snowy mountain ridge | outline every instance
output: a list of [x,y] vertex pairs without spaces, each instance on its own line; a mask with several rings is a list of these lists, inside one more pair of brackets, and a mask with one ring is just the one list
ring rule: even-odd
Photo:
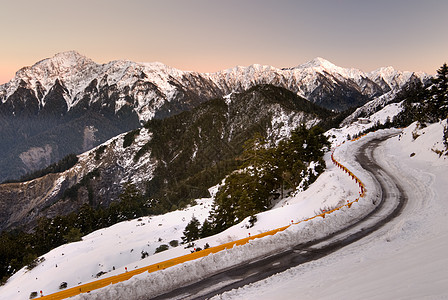
[[62,80],[70,91],[76,91],[76,89],[85,79],[85,77],[88,73],[92,76],[99,74],[99,65],[86,57],[81,55],[74,51],[70,51],[57,54],[51,58],[48,58],[40,61],[29,67],[24,67],[17,71],[15,77],[9,82],[1,86],[0,87],[0,92],[4,94],[2,101],[5,102],[10,95],[25,83],[27,87],[37,92],[41,90],[49,91],[57,79]]
[[[339,67],[320,57],[318,57],[297,67],[279,69],[275,67],[255,64],[247,67],[238,66],[233,68],[209,74],[216,83],[226,81],[232,85],[237,86],[238,82],[244,88],[250,87],[251,83],[268,83],[263,81],[267,81],[271,83],[277,81],[281,84],[294,91],[304,98],[308,98],[320,84],[318,80],[319,76],[328,76],[328,79],[334,82],[349,80],[357,84],[365,95],[373,96],[372,91],[366,90],[366,81],[370,81],[375,84],[383,88],[385,92],[394,89],[399,89],[413,77],[423,80],[429,76],[422,72],[398,71],[391,67],[382,67],[371,72],[364,72],[358,69],[352,68],[345,68]],[[296,88],[291,84],[299,84]],[[278,78],[283,76],[283,80]]]
[[[319,102],[318,97],[322,95],[321,88],[334,89],[343,84],[357,91],[360,95],[365,97],[364,102],[391,90],[400,88],[413,77],[423,80],[428,75],[421,73],[395,71],[392,67],[382,68],[369,73],[352,68],[348,69],[336,66],[323,58],[318,58],[293,68],[281,69],[270,66],[256,64],[246,67],[239,66],[229,69],[213,73],[201,73],[189,71],[182,71],[160,63],[139,63],[123,60],[114,61],[104,64],[98,64],[75,51],[70,51],[57,54],[51,58],[43,59],[32,66],[20,69],[11,81],[0,86],[0,95],[1,103],[5,103],[20,87],[25,87],[33,91],[42,108],[46,104],[42,101],[58,80],[68,91],[66,99],[68,110],[77,105],[84,96],[93,88],[100,90],[106,86],[116,86],[119,92],[118,99],[114,104],[115,112],[119,111],[126,104],[132,105],[140,120],[146,121],[152,118],[165,101],[169,102],[185,90],[192,89],[201,95],[208,97],[222,96],[231,92],[240,92],[258,84],[272,84],[290,89],[299,95],[313,102]],[[129,103],[128,96],[133,96],[137,103]],[[154,90],[148,91],[147,83],[153,86]],[[96,97],[91,102],[99,101]],[[211,90],[207,93],[204,88]]]
[[[38,62],[30,67],[25,67],[19,70],[11,81],[1,86],[0,87],[0,97],[2,97],[2,103],[5,103],[9,97],[15,93],[19,87],[25,87],[33,91],[40,102],[41,107],[45,106],[44,98],[55,84],[58,81],[68,90],[68,97],[66,98],[68,110],[79,103],[86,92],[86,89],[94,82],[95,88],[99,89],[105,86],[111,86],[115,85],[120,89],[127,87],[133,87],[138,79],[145,74],[150,75],[150,81],[163,91],[169,99],[173,92],[173,86],[168,83],[172,77],[182,77],[184,72],[169,67],[160,63],[139,63],[123,60],[112,61],[106,64],[98,64],[86,57],[74,51],[70,51],[57,54],[51,58],[48,58]],[[147,115],[144,110],[143,106],[148,105],[147,101],[149,97],[143,100],[138,91],[136,91],[138,102],[136,106],[136,110],[140,117],[140,119],[147,120],[151,118],[151,114]],[[125,101],[117,101],[115,108],[116,113],[127,102]],[[125,98],[123,94],[121,99]]]

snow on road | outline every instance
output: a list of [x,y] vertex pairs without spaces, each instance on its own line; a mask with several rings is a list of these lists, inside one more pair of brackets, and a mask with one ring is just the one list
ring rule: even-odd
[[298,266],[259,282],[217,296],[212,299],[371,299],[448,299],[448,203],[446,195],[448,194],[448,158],[435,153],[443,148],[442,140],[444,121],[419,130],[414,124],[404,130],[402,134],[389,140],[376,152],[376,156],[384,167],[402,182],[409,200],[401,215],[377,232],[322,259]]

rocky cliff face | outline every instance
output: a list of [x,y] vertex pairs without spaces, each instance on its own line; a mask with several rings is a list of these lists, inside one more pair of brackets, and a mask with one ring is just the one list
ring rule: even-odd
[[42,147],[32,147],[27,151],[20,154],[19,156],[21,160],[26,167],[31,170],[43,168],[51,163],[51,156],[52,154],[53,148],[48,144]]
[[116,199],[122,189],[122,185],[128,181],[136,183],[144,191],[144,185],[140,184],[152,176],[154,162],[150,157],[150,152],[144,155],[139,162],[135,163],[133,157],[136,151],[145,144],[150,137],[147,131],[142,130],[131,147],[123,148],[123,139],[125,134],[120,135],[108,141],[99,147],[79,155],[79,161],[75,166],[64,172],[56,174],[49,174],[33,180],[21,183],[9,183],[0,185],[0,230],[24,226],[28,228],[33,227],[37,219],[42,216],[53,217],[59,215],[64,215],[77,210],[82,204],[87,203],[94,207],[101,206],[107,206]]

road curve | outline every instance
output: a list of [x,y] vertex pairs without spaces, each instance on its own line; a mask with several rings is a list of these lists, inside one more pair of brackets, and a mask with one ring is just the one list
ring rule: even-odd
[[407,202],[407,198],[398,179],[391,175],[376,162],[374,152],[379,145],[394,134],[390,134],[372,140],[361,146],[355,158],[363,168],[372,175],[381,192],[378,198],[379,203],[374,210],[364,218],[343,229],[338,231],[327,237],[307,243],[297,245],[291,249],[256,261],[240,265],[208,277],[196,283],[176,289],[168,293],[159,296],[151,299],[206,299],[230,290],[255,282],[262,280],[268,277],[304,263],[319,259],[340,249],[362,238],[379,229],[400,214]]

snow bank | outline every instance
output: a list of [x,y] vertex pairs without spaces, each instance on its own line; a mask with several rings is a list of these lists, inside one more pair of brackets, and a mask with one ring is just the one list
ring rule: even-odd
[[73,299],[110,299],[114,298],[139,299],[147,299],[153,297],[177,287],[198,281],[215,273],[238,264],[246,262],[274,253],[287,249],[299,243],[306,242],[321,238],[334,232],[349,224],[361,214],[371,210],[371,205],[363,204],[353,205],[351,209],[343,209],[327,216],[325,219],[317,218],[310,221],[291,226],[287,229],[274,235],[258,239],[251,241],[247,244],[227,250],[212,254],[200,259],[182,264],[150,274],[142,274],[134,277],[130,280],[109,286],[105,288],[93,291],[89,294],[80,294]]

